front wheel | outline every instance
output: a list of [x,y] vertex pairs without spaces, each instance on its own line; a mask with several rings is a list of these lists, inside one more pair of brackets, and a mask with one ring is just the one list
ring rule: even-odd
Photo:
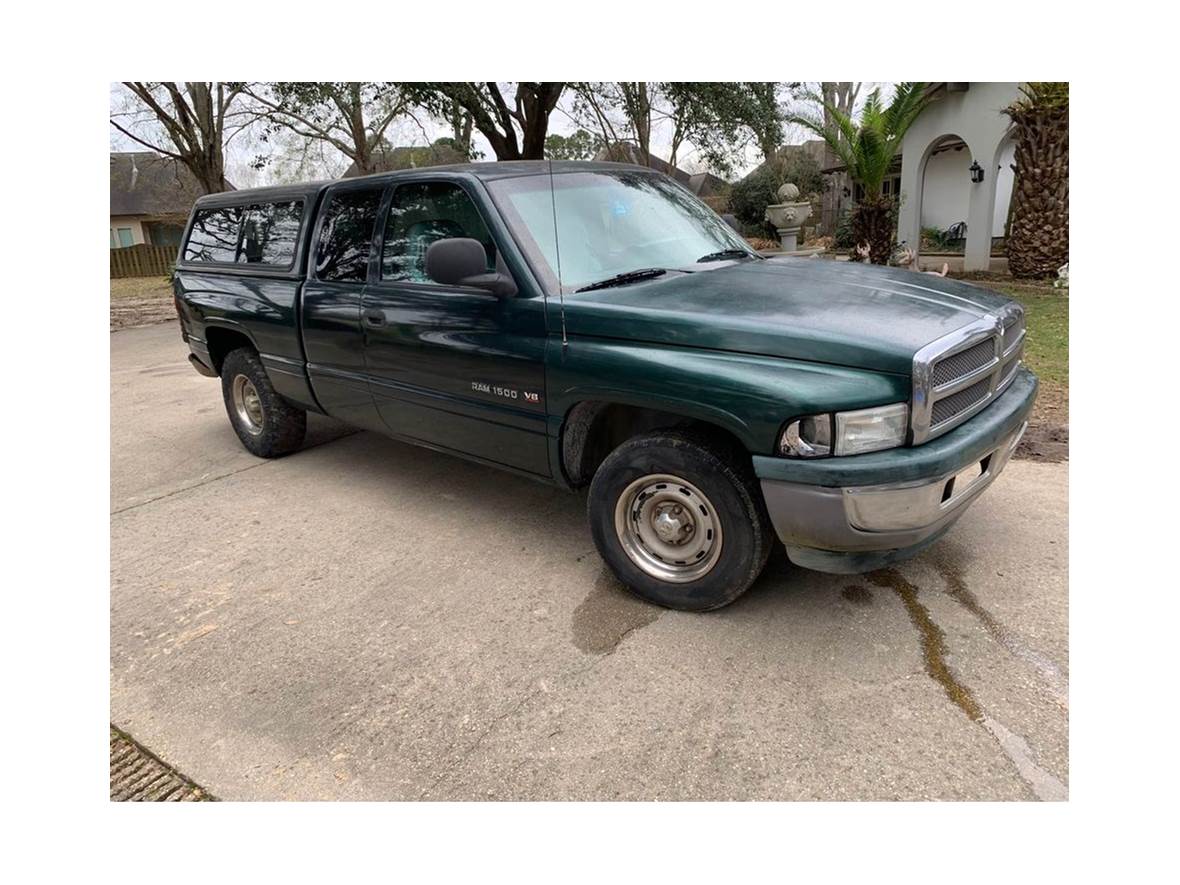
[[265,458],[277,457],[295,450],[302,444],[306,431],[306,412],[292,406],[276,393],[257,354],[249,348],[240,348],[229,353],[224,359],[221,374],[223,396],[230,421],[244,447],[253,454]]
[[600,554],[623,584],[637,595],[656,604],[687,611],[707,611],[729,604],[748,589],[764,568],[770,549],[772,534],[760,492],[743,455],[725,443],[686,431],[657,431],[627,441],[608,456],[595,475],[590,488],[588,507],[593,537]]

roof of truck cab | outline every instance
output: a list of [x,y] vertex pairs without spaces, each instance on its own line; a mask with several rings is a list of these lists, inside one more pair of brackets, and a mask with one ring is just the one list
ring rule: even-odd
[[485,181],[499,179],[549,174],[551,167],[554,174],[578,172],[639,172],[659,174],[656,170],[631,164],[593,161],[534,161],[503,161],[432,166],[378,173],[367,176],[237,190],[203,196],[196,201],[196,206],[207,207],[248,204],[252,202],[269,202],[313,197],[327,187],[337,184],[351,187],[364,182],[381,182],[438,173],[466,175]]
[[632,164],[600,161],[567,161],[521,160],[442,165],[378,173],[349,181],[394,179],[427,173],[445,172],[455,174],[467,174],[482,180],[488,180],[549,174],[550,170],[555,174],[602,171],[657,172],[652,169]]
[[312,197],[334,182],[330,181],[317,181],[292,185],[281,185],[228,191],[205,195],[196,200],[195,206],[204,208],[222,206],[240,206],[258,202],[278,202]]

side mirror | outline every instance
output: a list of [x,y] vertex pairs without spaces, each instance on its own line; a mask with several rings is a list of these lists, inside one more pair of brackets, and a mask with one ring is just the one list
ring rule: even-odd
[[498,297],[512,297],[517,291],[515,284],[497,259],[497,270],[489,272],[487,268],[487,254],[482,243],[472,238],[446,238],[434,242],[427,249],[425,259],[425,272],[430,279],[440,284],[471,287],[483,289]]
[[741,233],[741,228],[736,216],[731,213],[726,213],[721,215],[722,220],[726,222],[729,226],[739,233]]

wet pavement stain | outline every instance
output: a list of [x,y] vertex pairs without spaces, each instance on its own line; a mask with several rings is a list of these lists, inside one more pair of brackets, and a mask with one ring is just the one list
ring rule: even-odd
[[574,611],[571,624],[573,644],[583,652],[603,655],[612,653],[627,635],[652,623],[660,617],[663,610],[630,594],[604,566],[593,588]]
[[1066,676],[1056,664],[1044,655],[1024,646],[1009,629],[998,621],[991,612],[984,608],[975,595],[968,587],[958,567],[947,560],[937,559],[932,562],[945,583],[947,595],[976,617],[993,639],[1015,657],[1031,665],[1047,685],[1058,704],[1068,711],[1068,685]]
[[871,606],[873,602],[873,594],[869,589],[860,585],[848,585],[842,589],[841,596],[847,601],[855,605],[863,607]]
[[927,674],[939,684],[952,702],[956,704],[972,721],[981,722],[983,717],[982,711],[970,690],[955,678],[945,660],[947,651],[944,632],[932,619],[928,611],[917,598],[917,588],[906,579],[897,570],[889,568],[867,574],[866,578],[878,586],[893,590],[901,599],[912,622],[918,631],[921,639],[924,663]]
[[932,620],[928,610],[917,598],[917,587],[895,569],[889,568],[869,573],[865,577],[879,587],[895,590],[921,637],[925,669],[929,676],[940,684],[947,695],[969,718],[990,734],[1017,770],[1018,774],[1036,798],[1042,801],[1063,801],[1068,799],[1068,786],[1039,765],[1027,741],[984,712],[971,691],[954,676],[945,660],[947,651],[944,631]]

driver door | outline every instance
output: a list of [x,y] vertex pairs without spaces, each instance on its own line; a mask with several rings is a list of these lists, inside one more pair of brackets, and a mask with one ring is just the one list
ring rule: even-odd
[[484,244],[490,270],[497,265],[497,245],[473,196],[458,179],[418,179],[395,185],[383,223],[378,278],[365,288],[361,314],[365,330],[365,360],[370,389],[378,412],[391,433],[538,475],[549,476],[544,389],[545,316],[540,297],[499,298],[481,289],[435,283],[425,274],[425,254],[431,243],[448,237],[470,237]]

